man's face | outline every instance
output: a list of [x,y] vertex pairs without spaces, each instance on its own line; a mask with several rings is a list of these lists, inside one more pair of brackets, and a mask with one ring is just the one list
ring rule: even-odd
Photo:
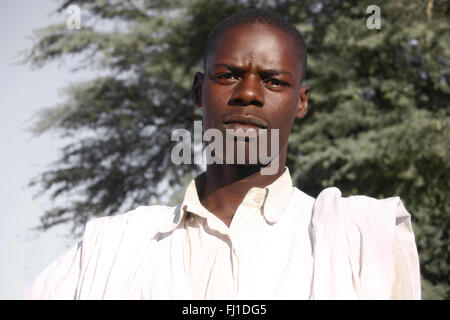
[[285,157],[289,133],[295,118],[301,118],[307,113],[307,87],[301,87],[303,64],[298,58],[296,44],[291,36],[267,24],[251,23],[245,25],[232,28],[221,35],[217,40],[215,46],[207,57],[205,74],[197,73],[195,79],[193,89],[193,96],[195,104],[200,107],[204,106],[203,115],[204,129],[216,128],[221,131],[225,138],[226,129],[258,130],[262,128],[270,129],[279,129],[279,154]]

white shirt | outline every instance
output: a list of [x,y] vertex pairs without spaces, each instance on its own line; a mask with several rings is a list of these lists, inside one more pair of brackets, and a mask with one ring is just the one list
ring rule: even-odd
[[341,192],[334,187],[324,189],[316,199],[291,186],[288,170],[273,183],[265,188],[251,188],[238,208],[229,228],[199,203],[194,181],[188,188],[183,203],[175,207],[159,206],[143,206],[124,214],[94,219],[88,223],[82,241],[46,268],[25,290],[25,297],[31,299],[420,299],[420,277],[418,256],[409,214],[398,196],[380,200],[364,196],[341,197]]
[[[272,225],[277,223],[288,205],[294,191],[288,168],[284,173],[273,183],[264,188],[251,188],[246,195],[236,211],[229,227],[201,204],[198,196],[197,183],[201,191],[204,183],[204,174],[199,176],[188,186],[181,209],[187,217],[181,227],[186,230],[186,240],[184,244],[185,261],[191,284],[194,299],[232,299],[238,296],[252,298],[263,292],[271,292],[274,296],[283,295],[279,290],[286,285],[284,282],[290,268],[294,270],[296,281],[292,282],[294,275],[290,277],[291,285],[296,285],[296,298],[309,299],[313,264],[311,248],[311,240],[308,232],[311,210],[305,210],[299,213],[296,225],[296,232],[291,234],[293,238],[286,238],[285,245],[289,246],[296,242],[295,247],[288,251],[279,251],[277,247],[284,244],[277,239],[279,235],[276,230],[282,226],[283,222],[277,227]],[[255,263],[274,264],[274,259],[283,265],[277,267],[286,270],[278,275],[279,280],[273,283],[261,281],[258,272],[254,280],[254,270],[260,267]],[[287,264],[295,256],[295,264]],[[256,255],[267,260],[255,259]],[[272,250],[272,254],[267,254],[267,250]]]

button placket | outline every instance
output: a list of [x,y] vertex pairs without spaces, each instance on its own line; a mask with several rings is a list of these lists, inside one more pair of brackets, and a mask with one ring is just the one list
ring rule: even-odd
[[239,261],[232,238],[231,233],[226,236],[230,252],[230,261],[232,269],[233,287],[233,296],[236,296],[237,293],[239,288]]

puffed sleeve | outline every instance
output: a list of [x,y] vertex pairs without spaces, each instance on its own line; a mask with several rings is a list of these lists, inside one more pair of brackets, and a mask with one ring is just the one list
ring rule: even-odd
[[391,299],[421,299],[421,294],[420,271],[418,254],[411,222],[410,216],[400,199],[396,208],[396,224],[394,248],[394,282],[391,295]]
[[69,250],[54,261],[31,282],[26,285],[24,293],[24,299],[42,300],[47,299],[70,300],[75,299],[78,282],[80,276],[81,264],[82,240],[78,244],[69,249]]
[[314,243],[314,269],[313,298],[322,299],[420,299],[420,275],[418,254],[411,223],[411,217],[398,196],[384,199],[377,199],[361,195],[344,198],[338,188],[332,187],[323,190],[318,196],[314,205],[312,227]]

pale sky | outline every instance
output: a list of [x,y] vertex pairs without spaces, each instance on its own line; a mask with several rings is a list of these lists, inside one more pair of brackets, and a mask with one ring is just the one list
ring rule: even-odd
[[51,14],[61,1],[49,0],[32,1],[26,0],[1,0],[0,5],[0,39],[2,44],[0,54],[0,143],[2,152],[0,159],[0,199],[2,206],[0,217],[0,299],[22,299],[24,286],[26,282],[31,280],[51,262],[77,242],[74,238],[66,237],[69,233],[68,227],[59,227],[44,233],[29,231],[39,223],[39,218],[50,203],[47,195],[36,199],[32,198],[36,190],[27,188],[28,181],[41,172],[53,161],[58,159],[59,150],[65,143],[55,134],[34,138],[25,130],[34,112],[44,107],[53,106],[62,99],[58,91],[70,83],[87,79],[96,76],[86,71],[79,73],[73,73],[68,65],[50,64],[33,71],[29,65],[14,65],[19,52],[30,47],[32,42],[26,37],[31,35],[33,29],[65,21],[68,15],[64,12],[57,14]]

